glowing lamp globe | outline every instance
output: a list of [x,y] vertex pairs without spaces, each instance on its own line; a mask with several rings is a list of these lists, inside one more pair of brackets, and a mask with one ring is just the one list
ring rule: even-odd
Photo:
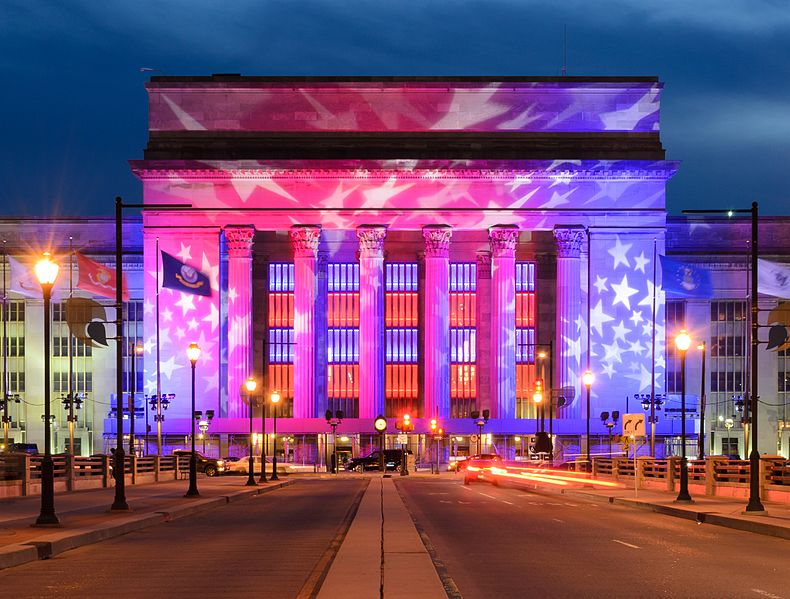
[[244,385],[247,392],[251,394],[256,390],[257,386],[257,381],[251,376],[245,381]]
[[586,370],[582,377],[582,381],[585,387],[589,387],[593,384],[594,380],[594,376],[591,370]]
[[58,264],[52,261],[50,252],[45,252],[42,259],[37,262],[34,269],[37,279],[42,286],[49,286],[53,285],[59,272],[59,268]]
[[276,391],[271,394],[270,399],[273,404],[277,404],[280,402],[281,398],[280,394]]
[[201,350],[197,343],[192,342],[187,349],[187,355],[190,362],[194,365],[200,357]]
[[387,419],[382,416],[378,416],[374,422],[374,428],[377,432],[381,433],[385,431],[387,427]]
[[691,344],[691,338],[688,333],[684,328],[676,335],[675,339],[675,343],[676,347],[679,351],[684,352],[690,348]]
[[535,392],[533,395],[533,401],[537,404],[542,403],[543,399],[543,394],[540,392]]

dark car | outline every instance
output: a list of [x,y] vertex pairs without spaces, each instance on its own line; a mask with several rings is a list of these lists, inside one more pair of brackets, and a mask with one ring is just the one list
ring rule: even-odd
[[[354,458],[350,459],[346,464],[346,469],[350,471],[356,471],[379,470],[379,451],[377,450],[367,456]],[[397,449],[388,449],[384,451],[384,464],[386,470],[395,470],[400,467],[401,461],[401,450]]]
[[[225,471],[225,464],[224,460],[207,457],[198,452],[194,452],[197,459],[197,471],[206,474],[206,476],[213,477]],[[175,450],[171,453],[176,456],[184,456],[188,457],[191,455],[191,451],[183,449],[184,450]]]
[[38,448],[37,444],[33,443],[10,443],[8,447],[8,453],[26,453],[32,455],[38,455]]
[[498,454],[480,454],[471,457],[464,461],[465,469],[464,484],[468,484],[472,481],[478,480],[480,473],[502,464],[503,460]]

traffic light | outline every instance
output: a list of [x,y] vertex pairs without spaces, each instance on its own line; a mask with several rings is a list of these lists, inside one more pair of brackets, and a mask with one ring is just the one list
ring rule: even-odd
[[436,432],[438,424],[436,419],[431,419],[430,424],[431,432],[434,433]]
[[779,352],[790,348],[790,302],[781,302],[774,309],[769,312],[767,321],[770,326],[769,332],[767,349]]

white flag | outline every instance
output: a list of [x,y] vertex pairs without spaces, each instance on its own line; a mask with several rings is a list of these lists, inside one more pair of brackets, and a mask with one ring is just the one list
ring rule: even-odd
[[10,274],[10,278],[8,290],[30,298],[42,298],[42,293],[41,286],[36,278],[32,267],[27,267],[12,257],[7,255]]
[[790,264],[784,264],[758,259],[758,292],[765,294],[787,299],[790,299]]

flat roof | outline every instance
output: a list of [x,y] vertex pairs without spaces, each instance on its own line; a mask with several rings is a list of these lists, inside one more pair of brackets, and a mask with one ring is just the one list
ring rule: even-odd
[[233,73],[218,73],[213,75],[183,76],[157,75],[150,78],[150,83],[195,83],[228,82],[285,84],[300,83],[423,83],[537,83],[543,82],[562,83],[658,83],[658,76],[516,76],[504,75],[500,76],[484,75],[402,76],[398,75],[374,76],[250,76]]

